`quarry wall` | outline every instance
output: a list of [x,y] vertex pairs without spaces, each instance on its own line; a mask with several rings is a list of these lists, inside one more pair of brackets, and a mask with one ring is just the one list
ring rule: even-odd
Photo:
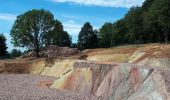
[[167,71],[167,72],[163,70],[150,68],[144,68],[144,67],[132,64],[125,64],[127,63],[121,64],[106,64],[108,63],[103,64],[95,62],[89,61],[91,62],[85,61],[76,61],[74,65],[74,70],[67,75],[61,79],[55,81],[51,87],[52,88],[56,88],[60,90],[70,90],[76,92],[87,94],[93,94],[102,100],[141,100],[139,99],[148,100],[169,100],[169,93],[168,88],[169,86],[167,80],[169,80],[165,74],[170,72]]
[[91,94],[95,96],[100,100],[170,100],[170,69],[169,71],[170,61],[168,52],[163,52],[163,50],[170,51],[169,47],[163,46],[164,47],[154,46],[148,46],[150,47],[135,48],[131,49],[126,49],[123,51],[119,48],[115,50],[110,49],[105,51],[98,50],[97,52],[92,50],[94,52],[89,51],[88,56],[86,60],[70,59],[64,58],[66,59],[54,59],[54,61],[49,63],[44,59],[36,59],[32,61],[18,62],[0,62],[0,73],[5,73],[34,74],[39,75],[56,77],[57,79],[53,82],[51,84],[50,88],[54,88],[63,91],[67,90],[78,93],[85,94]]

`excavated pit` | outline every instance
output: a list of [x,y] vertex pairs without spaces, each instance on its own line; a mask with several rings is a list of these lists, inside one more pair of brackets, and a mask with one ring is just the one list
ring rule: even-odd
[[81,53],[86,56],[86,60],[78,60],[78,56],[60,59],[54,59],[50,62],[43,58],[39,59],[26,59],[10,60],[0,61],[0,100],[18,100],[22,99],[27,100],[40,100],[38,99],[47,100],[45,99],[52,100],[112,100],[170,100],[170,68],[169,70],[170,62],[170,45],[162,45],[155,44],[151,45],[137,46],[128,47],[124,47],[105,49],[98,49],[86,50]]
[[141,100],[139,99],[148,100],[168,100],[170,99],[169,94],[169,78],[170,76],[168,76],[170,72],[169,70],[164,70],[148,68],[145,68],[142,66],[131,64],[123,63],[125,64],[103,64],[95,62],[81,61],[77,61],[74,65],[74,71],[73,71],[61,79],[56,80],[51,87],[51,88],[55,88],[61,90],[68,90],[84,94],[92,94],[96,96],[102,100]]

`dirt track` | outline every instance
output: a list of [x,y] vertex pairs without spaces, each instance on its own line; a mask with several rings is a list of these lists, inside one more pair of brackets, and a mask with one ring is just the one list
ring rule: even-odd
[[24,74],[20,75],[16,75],[12,74],[8,75],[2,74],[0,76],[0,100],[95,100],[95,98],[89,95],[88,97],[86,94],[86,96],[75,93],[74,94],[70,92],[62,91],[60,91],[48,88],[49,87],[43,88],[45,87],[40,87],[37,85],[39,81],[44,81],[44,80],[48,81],[52,81],[56,79],[57,78],[43,76],[25,75]]

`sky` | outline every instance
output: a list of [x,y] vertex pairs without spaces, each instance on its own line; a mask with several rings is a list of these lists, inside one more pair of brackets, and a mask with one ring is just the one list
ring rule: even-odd
[[73,43],[77,42],[77,37],[81,28],[85,22],[90,22],[94,29],[98,29],[106,22],[114,22],[124,17],[124,16],[128,11],[130,7],[137,6],[141,6],[144,1],[145,0],[1,0],[0,13],[0,33],[3,33],[6,37],[7,41],[8,51],[10,51],[15,48],[23,50],[23,49],[15,47],[11,44],[11,38],[9,34],[13,24],[14,24],[15,20],[18,15],[22,14],[27,11],[33,9],[44,9],[48,10],[54,14],[55,18],[62,22],[65,31],[67,31],[72,37]]

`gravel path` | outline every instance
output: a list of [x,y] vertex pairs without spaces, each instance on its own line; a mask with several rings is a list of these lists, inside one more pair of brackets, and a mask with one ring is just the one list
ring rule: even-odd
[[37,84],[37,82],[46,80],[49,81],[49,80],[52,81],[56,79],[57,78],[44,76],[28,75],[22,74],[18,75],[10,74],[11,75],[4,74],[0,74],[0,100],[96,100],[95,97],[88,95],[82,95],[80,94],[63,91],[59,91],[54,89],[38,87]]

